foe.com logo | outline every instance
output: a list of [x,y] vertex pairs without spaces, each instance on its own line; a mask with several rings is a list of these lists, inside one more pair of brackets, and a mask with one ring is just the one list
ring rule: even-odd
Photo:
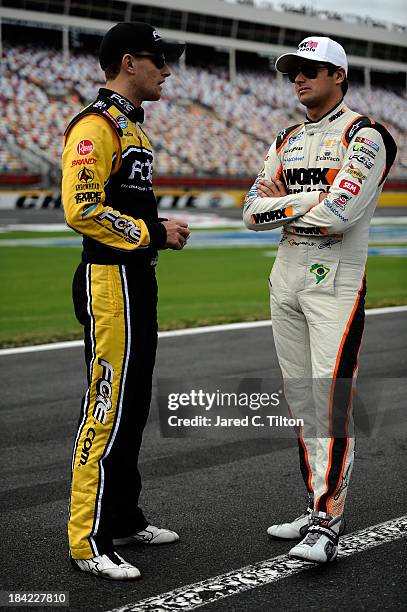
[[90,427],[87,431],[87,437],[85,438],[81,452],[81,457],[79,463],[82,465],[86,465],[87,462],[89,457],[89,454],[93,444],[93,442],[96,436],[96,432],[94,428]]
[[107,418],[107,412],[111,409],[112,405],[111,399],[112,395],[112,385],[114,374],[114,370],[111,364],[103,359],[99,358],[98,363],[103,367],[102,375],[99,379],[96,386],[97,394],[92,416],[103,425],[105,425]]

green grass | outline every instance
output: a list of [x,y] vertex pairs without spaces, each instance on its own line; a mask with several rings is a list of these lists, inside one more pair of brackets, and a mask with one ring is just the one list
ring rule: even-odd
[[71,230],[61,231],[55,231],[51,232],[45,231],[34,231],[17,230],[15,231],[6,231],[0,233],[0,240],[23,239],[48,238],[53,238],[60,237],[64,238],[79,237],[81,236],[75,232]]
[[[192,249],[179,252],[167,251],[161,254],[158,272],[160,290],[159,317],[161,329],[167,329],[235,321],[263,319],[269,317],[269,298],[267,277],[274,258],[264,256],[265,248],[243,248],[239,249]],[[1,247],[0,254],[2,263],[0,275],[2,298],[0,305],[0,346],[8,346],[80,338],[82,334],[81,328],[74,318],[71,300],[71,280],[80,258],[80,248],[69,248]],[[387,306],[407,303],[406,257],[371,257],[368,263],[368,307]]]

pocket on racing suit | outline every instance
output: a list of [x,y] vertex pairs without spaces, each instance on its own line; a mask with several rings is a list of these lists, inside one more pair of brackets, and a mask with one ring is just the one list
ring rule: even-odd
[[322,295],[336,295],[336,278],[340,261],[341,247],[341,240],[336,243],[326,248],[319,248],[325,242],[320,242],[320,246],[309,250],[309,252],[305,274],[304,292],[310,292]]

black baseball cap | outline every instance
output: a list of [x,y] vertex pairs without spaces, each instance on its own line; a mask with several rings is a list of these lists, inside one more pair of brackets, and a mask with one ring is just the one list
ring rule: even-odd
[[104,36],[101,43],[99,51],[99,60],[102,70],[104,70],[113,63],[122,59],[123,55],[127,53],[148,52],[156,54],[163,55],[168,62],[176,61],[181,56],[185,49],[185,43],[178,43],[162,38],[156,29],[151,25],[144,22],[120,22],[110,29]]

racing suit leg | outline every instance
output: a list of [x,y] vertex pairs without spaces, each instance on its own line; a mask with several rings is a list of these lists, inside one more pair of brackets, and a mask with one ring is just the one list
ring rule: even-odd
[[72,467],[72,484],[68,532],[71,555],[76,559],[91,558],[113,550],[112,537],[127,536],[146,527],[148,523],[138,505],[141,483],[137,465],[143,430],[148,416],[151,394],[151,387],[157,340],[157,323],[156,312],[157,290],[154,269],[140,270],[132,266],[87,264],[81,263],[74,277],[73,290],[75,312],[85,331],[85,355],[88,372],[88,388],[84,397],[73,454]]
[[[282,241],[272,273],[272,313],[273,331],[278,358],[283,373],[286,397],[293,415],[305,421],[299,437],[301,468],[308,491],[314,494],[314,508],[335,516],[342,515],[353,463],[354,441],[352,414],[352,398],[357,370],[357,360],[363,332],[364,316],[364,273],[363,268],[340,263],[340,245],[332,246],[327,253],[318,250],[318,242],[304,240],[300,241]],[[322,269],[318,277],[314,271]]]
[[310,338],[317,444],[316,469],[313,480],[315,500],[315,510],[325,512],[333,516],[343,515],[346,496],[354,462],[354,448],[355,444],[352,405],[357,374],[358,358],[364,327],[364,306],[365,286],[364,269],[339,263],[334,280],[334,292],[320,297],[304,292],[299,298],[303,309],[307,314]]
[[[310,412],[309,407],[312,403],[312,376],[309,332],[306,319],[300,308],[295,292],[290,291],[284,280],[284,264],[278,264],[277,259],[270,277],[272,327],[275,346],[284,382],[284,390],[291,418],[303,418],[304,425],[297,430],[300,467],[301,472],[307,491],[310,500],[313,501],[313,492],[312,475],[315,468],[313,464],[316,454],[315,425],[313,416]],[[308,440],[305,446],[304,436]]]

